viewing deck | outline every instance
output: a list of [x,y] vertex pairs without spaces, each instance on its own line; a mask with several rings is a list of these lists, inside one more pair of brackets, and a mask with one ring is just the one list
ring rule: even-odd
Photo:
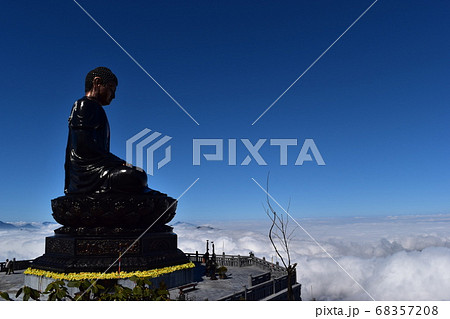
[[[205,275],[205,267],[198,253],[192,254],[187,254],[190,260],[196,264],[194,279],[194,285],[183,290],[184,297],[180,298],[180,289],[176,288],[170,289],[170,297],[173,299],[180,299],[196,301],[235,300],[278,300],[285,299],[287,280],[286,270],[279,265],[268,262],[264,258],[260,259],[252,254],[248,256],[232,255],[226,255],[224,254],[216,256],[216,262],[219,267],[224,265],[227,269],[226,274],[227,278],[223,279],[212,280]],[[8,275],[4,272],[0,272],[0,291],[7,292],[12,299],[16,299],[15,295],[18,290],[24,286],[24,269],[16,270],[14,274]],[[293,287],[296,300],[300,300],[300,293],[301,285],[296,283]],[[30,261],[23,261],[23,268],[27,267]]]

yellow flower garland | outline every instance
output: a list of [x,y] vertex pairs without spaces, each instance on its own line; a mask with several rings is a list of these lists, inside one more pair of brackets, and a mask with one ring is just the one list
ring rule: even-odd
[[135,276],[142,278],[153,278],[180,270],[185,269],[193,268],[196,266],[191,262],[185,264],[155,269],[144,271],[124,272],[102,273],[98,272],[94,273],[92,272],[70,273],[60,273],[42,270],[37,269],[29,268],[25,270],[24,274],[40,276],[51,278],[57,280],[66,280],[71,281],[89,279],[126,279]]

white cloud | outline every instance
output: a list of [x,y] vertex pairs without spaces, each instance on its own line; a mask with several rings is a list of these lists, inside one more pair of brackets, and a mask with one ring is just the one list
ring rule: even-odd
[[[413,216],[373,218],[325,219],[298,220],[301,224],[352,277],[377,300],[450,300],[450,220],[449,215]],[[216,254],[220,253],[247,255],[251,250],[258,257],[264,257],[268,260],[278,260],[268,238],[269,220],[266,218],[260,221],[245,221],[198,223],[192,224],[182,222],[174,224],[174,230],[178,235],[178,246],[185,252],[205,252],[206,240],[214,241]],[[313,297],[319,300],[370,300],[369,296],[343,271],[301,229],[297,228],[291,247],[292,261],[298,263],[298,281],[302,283],[302,296],[306,301]],[[30,229],[0,231],[0,260],[7,258],[26,259],[35,258],[44,252],[45,236],[51,236],[56,224],[51,225],[33,224],[38,228]]]
[[16,260],[21,260],[32,259],[42,255],[45,249],[45,237],[53,235],[53,230],[60,225],[54,224],[31,223],[36,228],[19,228],[26,223],[22,223],[18,222],[13,224],[18,228],[10,230],[0,230],[0,239],[1,243],[0,248],[0,260],[4,261],[7,257],[9,259],[16,258]]
[[[450,282],[448,272],[450,265],[450,221],[447,215],[437,216],[409,216],[380,218],[326,219],[310,219],[299,222],[351,276],[376,300],[448,300],[450,296]],[[370,300],[368,294],[362,289],[310,238],[298,227],[290,247],[293,262],[298,262],[298,279],[303,285],[302,296],[306,301],[313,297],[319,300]],[[189,251],[192,246],[202,254],[207,239],[216,241],[216,253],[222,253],[222,240],[227,254],[246,254],[251,250],[258,256],[278,260],[267,236],[269,226],[268,221],[239,222],[218,222],[209,226],[216,226],[215,231],[206,231],[181,224],[175,226],[175,231],[179,236],[179,245],[182,250]],[[185,246],[188,238],[189,245]]]

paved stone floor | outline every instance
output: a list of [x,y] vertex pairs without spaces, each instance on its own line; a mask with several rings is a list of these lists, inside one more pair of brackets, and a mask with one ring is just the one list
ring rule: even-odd
[[[211,300],[217,300],[225,296],[244,290],[243,286],[248,284],[249,275],[256,276],[266,272],[257,267],[251,266],[246,267],[228,267],[227,275],[230,277],[226,279],[211,280],[203,275],[201,282],[199,280],[195,290],[192,290],[185,293],[186,300],[198,301]],[[176,299],[179,295],[179,290],[175,288],[170,290],[171,298]]]
[[[24,276],[23,274],[24,270],[16,270],[15,269],[14,274],[6,275],[5,271],[0,273],[0,291],[5,292],[7,292],[12,299],[15,299],[15,295],[18,290],[24,286]],[[0,298],[0,301],[4,301],[4,299]]]

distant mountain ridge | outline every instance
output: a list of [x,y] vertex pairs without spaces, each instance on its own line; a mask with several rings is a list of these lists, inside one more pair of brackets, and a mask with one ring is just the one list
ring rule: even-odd
[[56,223],[50,222],[44,222],[40,223],[32,222],[34,223],[28,222],[4,222],[0,221],[0,230],[4,230],[23,229],[38,229],[40,225],[47,226],[51,224],[55,224]]
[[169,225],[172,226],[183,227],[190,228],[201,229],[205,229],[212,230],[216,228],[210,226],[204,225],[198,225],[191,223],[179,221]]
[[17,228],[17,227],[11,224],[2,222],[1,220],[0,222],[0,229],[12,229]]

